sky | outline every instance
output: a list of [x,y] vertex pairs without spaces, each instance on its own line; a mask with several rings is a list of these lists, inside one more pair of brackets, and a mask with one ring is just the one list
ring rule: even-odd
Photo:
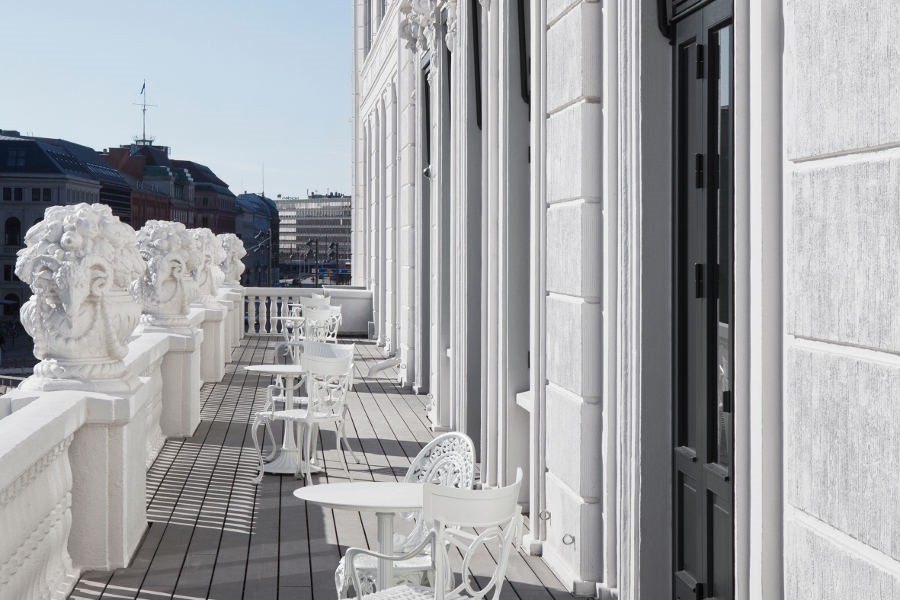
[[170,146],[170,158],[195,161],[211,168],[235,193],[264,191],[267,196],[305,196],[308,191],[350,193],[352,116],[351,5],[345,0],[28,0],[0,0],[0,128],[35,136],[66,139],[99,150],[129,144],[142,133],[141,88],[145,80],[147,109],[146,130],[156,145]]

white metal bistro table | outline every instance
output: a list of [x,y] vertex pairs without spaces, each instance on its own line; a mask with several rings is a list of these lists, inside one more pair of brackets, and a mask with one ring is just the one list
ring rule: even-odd
[[[321,484],[296,489],[293,494],[299,499],[318,504],[327,508],[367,512],[375,512],[377,519],[377,534],[380,553],[393,554],[393,518],[396,513],[417,511],[422,509],[424,484],[420,483],[380,482],[351,482],[349,483]],[[376,580],[377,589],[381,590],[390,587],[393,576],[393,563],[389,560],[379,559]]]
[[281,332],[286,341],[290,342],[296,340],[297,338],[296,330],[302,328],[305,323],[305,318],[301,316],[287,315],[280,316],[271,316],[270,321],[274,323],[278,322],[282,322],[282,330]]
[[[298,468],[302,463],[301,450],[297,442],[295,428],[292,424],[285,423],[281,450],[276,458],[264,465],[264,472],[276,474],[294,474],[298,472]],[[283,377],[285,382],[284,392],[286,408],[293,408],[293,390],[296,379],[304,374],[300,364],[267,364],[265,365],[250,365],[244,367],[247,371]]]

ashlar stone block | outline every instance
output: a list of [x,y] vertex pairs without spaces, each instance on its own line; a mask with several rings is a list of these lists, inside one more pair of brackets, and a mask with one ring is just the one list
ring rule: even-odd
[[856,149],[863,149],[900,142],[900,70],[897,66],[900,55],[900,15],[896,3],[879,0],[786,0],[784,4],[784,24],[785,145],[788,158],[810,157]]
[[547,121],[547,162],[548,182],[547,186],[548,202],[553,202],[583,198],[600,198],[602,194],[602,171],[600,167],[602,160],[602,105],[597,102],[580,101],[550,116]]
[[897,474],[897,466],[900,462],[900,422],[897,418],[897,391],[900,387],[900,365],[873,361],[795,346],[788,349],[786,357],[784,410],[785,420],[785,494],[786,502],[873,548],[896,559],[900,559],[900,478]]
[[[604,536],[604,524],[602,504],[598,502],[587,502],[571,490],[550,472],[546,479],[547,509],[549,516],[547,520],[547,538],[543,546],[544,558],[570,589],[577,586],[580,582],[595,582],[602,579],[603,559],[602,547]],[[582,595],[586,590],[575,590]]]
[[598,202],[579,201],[550,205],[547,211],[547,287],[548,291],[577,296],[599,298],[602,293],[602,230],[603,224],[602,205]]
[[600,303],[586,302],[582,299],[552,294],[547,298],[547,375],[549,381],[574,394],[582,396],[600,396],[602,383],[602,371],[599,367],[602,350],[602,312]]
[[893,352],[900,351],[900,321],[897,317],[900,294],[900,271],[896,262],[900,253],[900,210],[900,159],[887,159],[798,171],[791,178],[791,196],[788,235],[785,248],[787,309],[785,315],[787,331],[797,336],[839,342]]
[[603,439],[601,435],[603,415],[602,404],[585,402],[583,398],[564,391],[553,385],[549,385],[546,392],[547,466],[552,473],[581,497],[600,498],[603,492],[603,481],[600,475],[603,471],[602,454]]
[[788,519],[785,526],[784,544],[785,564],[784,599],[789,600],[845,600],[849,598],[893,599],[900,597],[900,578],[897,567],[891,571],[844,546],[837,544],[795,520]]
[[583,97],[590,97],[599,99],[602,94],[602,36],[597,34],[602,30],[602,8],[600,3],[581,3],[549,28],[547,36],[547,109],[551,112],[566,104]]

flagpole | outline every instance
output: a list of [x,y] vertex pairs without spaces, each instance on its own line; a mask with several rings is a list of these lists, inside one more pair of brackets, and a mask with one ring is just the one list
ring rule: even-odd
[[146,94],[145,90],[146,84],[146,79],[143,82],[141,93],[143,97],[142,120],[142,139],[146,141],[146,112],[147,108],[146,101]]

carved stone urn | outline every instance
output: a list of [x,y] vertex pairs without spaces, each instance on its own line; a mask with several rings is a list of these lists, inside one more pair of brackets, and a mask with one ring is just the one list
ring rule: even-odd
[[152,220],[147,222],[136,234],[137,247],[142,258],[146,263],[146,269],[140,278],[133,283],[132,292],[143,299],[143,321],[145,325],[170,328],[189,327],[188,315],[190,303],[197,297],[198,291],[193,276],[200,258],[196,250],[194,239],[182,223]]
[[193,237],[198,260],[194,273],[194,278],[198,291],[198,297],[194,302],[208,307],[218,307],[215,299],[218,289],[223,283],[225,276],[219,265],[225,260],[225,252],[216,236],[207,228],[196,228],[188,231]]
[[21,323],[34,340],[34,355],[42,361],[34,367],[34,376],[22,385],[27,389],[67,389],[72,387],[105,391],[134,389],[136,381],[126,380],[123,359],[127,352],[127,340],[139,322],[141,304],[129,290],[131,283],[144,272],[144,263],[136,247],[134,230],[114,216],[107,205],[82,203],[75,205],[50,207],[46,210],[44,220],[34,225],[25,236],[26,247],[19,251],[15,271],[19,278],[29,284],[34,295],[21,308]]
[[231,287],[240,286],[240,278],[245,269],[242,259],[247,253],[242,240],[232,233],[216,235],[225,254],[225,258],[219,265],[225,276],[224,285]]

